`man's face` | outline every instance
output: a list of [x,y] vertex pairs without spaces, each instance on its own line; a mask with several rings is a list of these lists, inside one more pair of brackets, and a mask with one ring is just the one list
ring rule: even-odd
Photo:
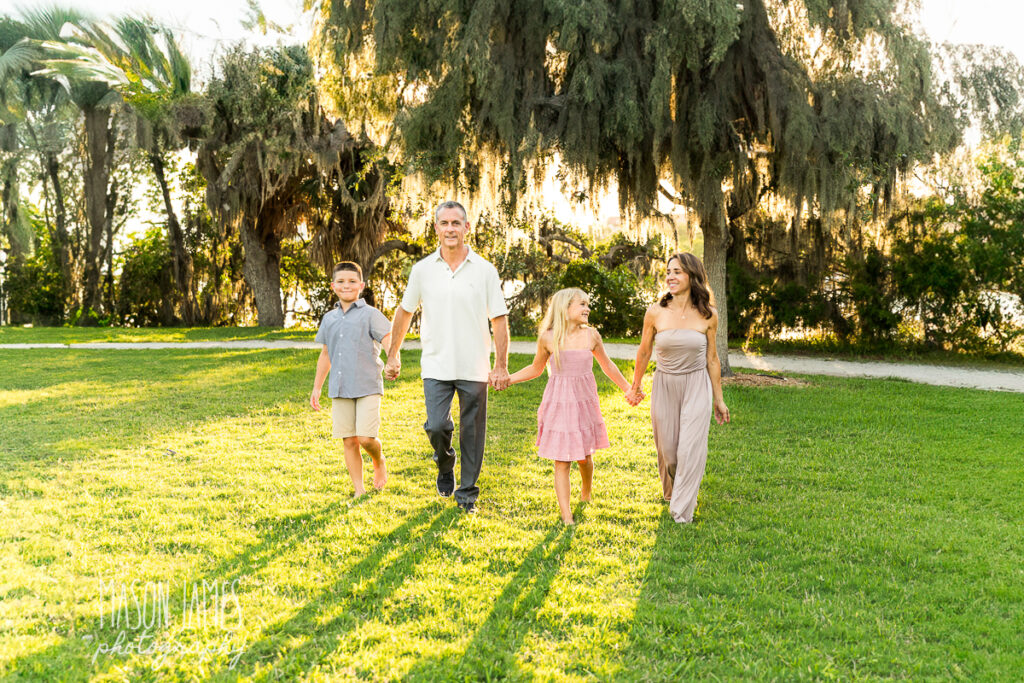
[[464,244],[466,235],[470,227],[468,222],[460,209],[456,208],[447,208],[440,211],[435,222],[435,229],[437,233],[440,246],[447,249],[460,249]]
[[331,284],[331,288],[342,302],[349,303],[356,301],[364,288],[364,284],[358,274],[353,271],[341,270],[335,274]]

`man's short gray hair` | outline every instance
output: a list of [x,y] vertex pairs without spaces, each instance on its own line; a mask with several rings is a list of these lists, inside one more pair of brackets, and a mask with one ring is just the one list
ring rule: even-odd
[[440,211],[447,209],[459,209],[463,214],[463,218],[464,222],[468,222],[468,212],[462,204],[453,200],[447,200],[440,203],[436,208],[434,212],[435,218],[435,224],[438,220]]

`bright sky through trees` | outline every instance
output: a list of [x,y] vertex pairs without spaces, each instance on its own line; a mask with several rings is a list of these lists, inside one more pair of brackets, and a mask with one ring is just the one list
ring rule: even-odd
[[[262,38],[243,28],[241,21],[249,15],[247,0],[66,0],[65,4],[98,14],[147,13],[166,23],[180,33],[182,42],[196,60],[205,62],[220,43],[242,40],[276,42],[279,33]],[[1024,63],[1024,33],[1020,29],[1020,22],[1024,17],[1024,6],[1017,0],[921,0],[921,18],[923,26],[933,40],[996,45],[1010,48]],[[301,0],[260,0],[259,4],[268,20],[282,26],[296,26],[295,37],[304,40],[308,37],[308,19],[304,21],[301,11]],[[32,0],[0,0],[0,14],[16,12],[18,8],[36,5]]]

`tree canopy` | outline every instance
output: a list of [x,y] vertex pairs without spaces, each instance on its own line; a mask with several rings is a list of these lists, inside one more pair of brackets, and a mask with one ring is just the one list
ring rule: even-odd
[[651,212],[665,179],[674,183],[700,218],[712,288],[724,299],[726,216],[746,213],[767,190],[791,201],[798,213],[808,200],[827,218],[867,182],[884,199],[898,174],[957,140],[955,120],[934,96],[929,46],[904,24],[899,0],[757,0],[697,2],[682,0],[571,3],[558,0],[408,3],[397,0],[370,0],[322,4],[315,46],[331,77],[325,82],[347,120],[380,131],[382,117],[395,121],[392,151],[427,176],[473,187],[482,164],[500,168],[504,201],[512,206],[524,188],[529,168],[557,153],[569,176],[592,187],[613,179],[623,208],[640,215]]

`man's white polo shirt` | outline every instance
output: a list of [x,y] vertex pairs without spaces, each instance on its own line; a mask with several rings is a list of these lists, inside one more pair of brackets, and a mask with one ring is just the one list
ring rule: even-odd
[[421,304],[423,308],[420,327],[422,348],[421,377],[446,381],[459,380],[487,382],[490,370],[491,335],[488,324],[490,320],[508,313],[496,268],[470,249],[466,258],[453,272],[442,257],[439,249],[413,265],[401,304],[402,308],[413,314]]

